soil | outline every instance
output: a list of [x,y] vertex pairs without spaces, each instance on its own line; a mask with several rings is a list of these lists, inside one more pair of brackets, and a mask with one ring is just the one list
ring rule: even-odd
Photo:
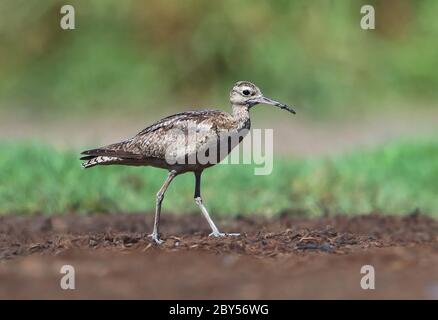
[[[438,220],[416,213],[404,217],[374,214],[350,217],[336,216],[317,218],[304,218],[285,214],[277,218],[243,217],[216,219],[222,231],[241,232],[241,237],[208,238],[209,228],[201,215],[162,215],[162,237],[167,241],[161,246],[153,245],[145,232],[151,230],[153,215],[121,214],[115,215],[6,216],[0,217],[0,299],[41,299],[56,298],[79,299],[97,298],[108,299],[120,298],[171,299],[316,299],[336,298],[359,299],[438,299]],[[61,275],[60,270],[63,265],[72,265],[75,270],[75,290],[61,290],[60,285]],[[373,265],[375,273],[375,289],[363,290],[360,284],[362,278],[361,269],[364,265]]]

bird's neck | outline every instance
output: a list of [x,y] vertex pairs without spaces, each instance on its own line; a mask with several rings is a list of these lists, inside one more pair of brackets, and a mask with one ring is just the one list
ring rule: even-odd
[[249,107],[244,105],[232,105],[232,115],[237,124],[239,130],[244,129],[250,129],[250,124],[251,126],[250,120]]

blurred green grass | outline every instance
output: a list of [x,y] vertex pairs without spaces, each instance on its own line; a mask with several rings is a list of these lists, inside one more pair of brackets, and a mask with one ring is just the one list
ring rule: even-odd
[[[275,159],[273,174],[265,176],[254,176],[254,165],[219,165],[209,169],[203,174],[203,199],[212,213],[225,215],[254,214],[273,215],[286,211],[297,214],[315,215],[330,214],[353,214],[375,212],[394,214],[406,214],[418,209],[433,216],[438,214],[438,141],[431,139],[422,139],[414,141],[396,142],[369,150],[359,150],[348,154],[329,157],[298,159]],[[78,153],[71,151],[60,151],[48,146],[35,143],[4,143],[0,144],[0,214],[31,214],[36,213],[59,214],[70,212],[87,213],[126,212],[152,212],[155,205],[155,195],[167,174],[163,169],[115,166],[111,167],[100,167],[84,170],[79,167]],[[194,179],[192,173],[177,177],[170,187],[163,205],[164,210],[178,213],[198,211],[193,199]]]
[[[418,108],[435,105],[438,97],[438,22],[436,15],[438,4],[437,0],[350,1],[346,0],[258,1],[245,0],[239,1],[160,0],[138,1],[99,0],[75,2],[77,30],[65,32],[59,28],[61,0],[3,0],[0,5],[0,110],[34,114],[83,114],[102,111],[127,113],[145,110],[149,114],[166,106],[174,105],[181,109],[226,102],[229,89],[236,80],[253,80],[269,95],[298,106],[311,115],[341,115],[374,110],[378,112],[389,106],[395,108],[406,106]],[[364,31],[359,26],[362,4],[373,4],[376,9],[376,30]]]

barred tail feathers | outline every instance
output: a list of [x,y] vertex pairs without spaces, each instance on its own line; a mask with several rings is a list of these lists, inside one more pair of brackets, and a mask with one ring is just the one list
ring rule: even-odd
[[83,157],[86,159],[80,159],[83,160],[87,160],[80,165],[85,169],[98,165],[104,165],[116,163],[121,160],[121,159],[117,157],[105,156],[97,156],[93,157]]

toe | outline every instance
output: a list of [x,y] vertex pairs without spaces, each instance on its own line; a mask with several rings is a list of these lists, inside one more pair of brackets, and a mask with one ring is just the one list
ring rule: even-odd
[[158,238],[154,238],[153,240],[156,244],[160,245],[164,243],[164,241]]
[[156,234],[151,234],[147,236],[153,239],[152,240],[152,241],[159,245],[165,242],[159,238]]
[[217,232],[215,233],[213,232],[208,236],[213,237],[219,237],[236,236],[240,236],[240,234],[238,233],[225,233]]
[[217,232],[213,232],[209,234],[209,237],[223,237],[227,235],[224,233]]

